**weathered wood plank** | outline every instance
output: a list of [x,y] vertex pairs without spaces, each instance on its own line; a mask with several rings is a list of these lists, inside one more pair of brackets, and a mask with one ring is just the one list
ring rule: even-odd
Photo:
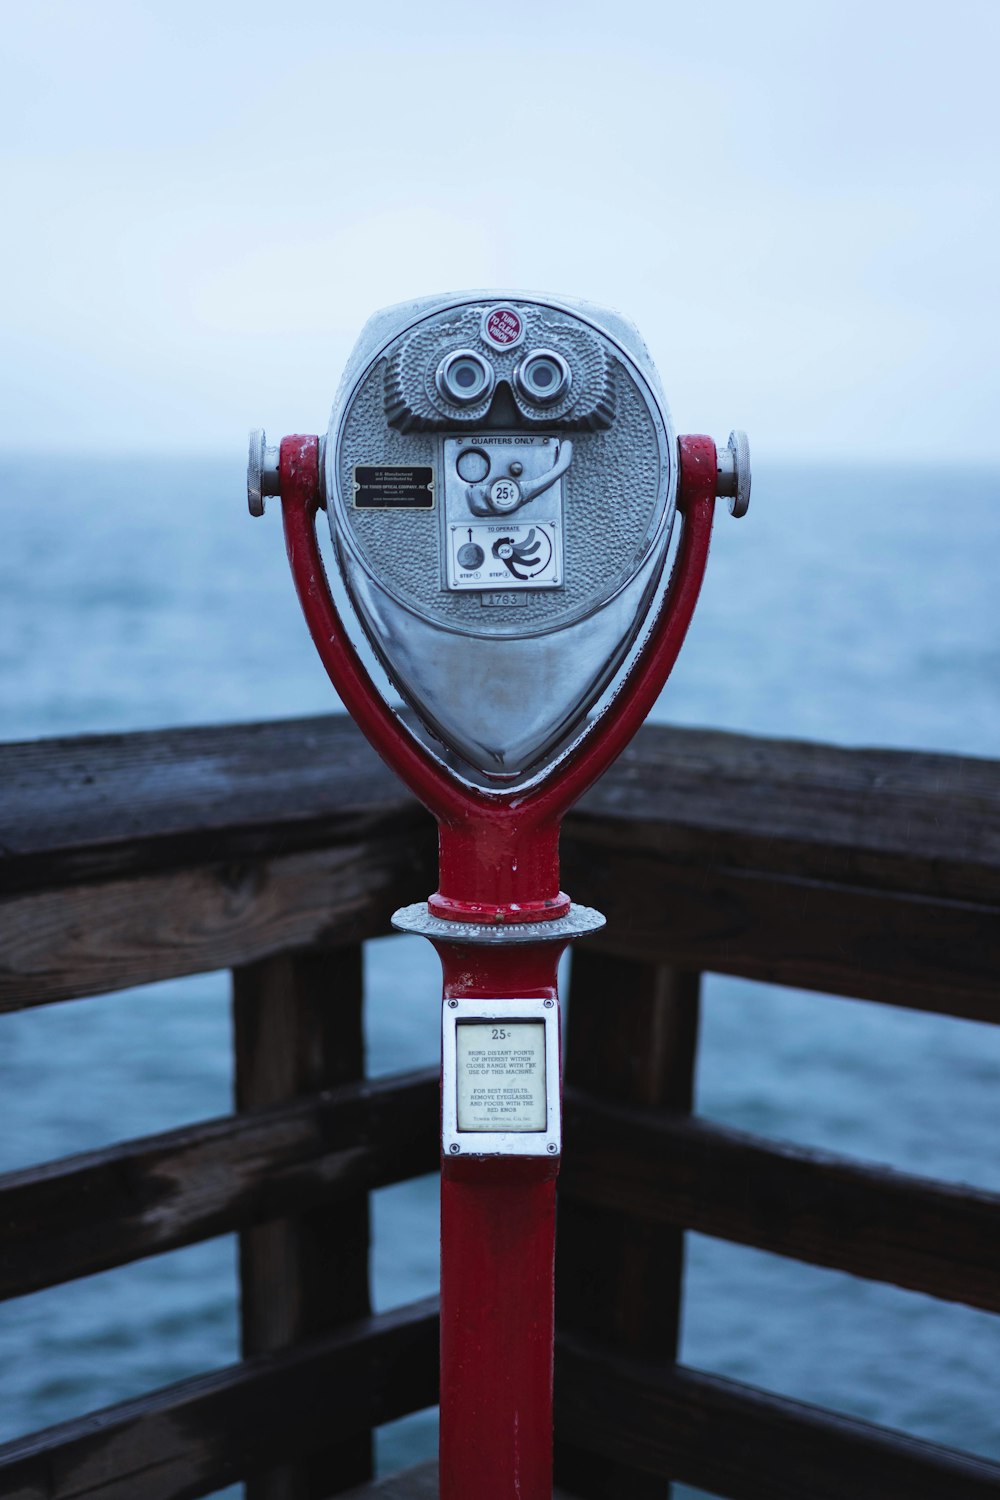
[[[567,1035],[566,1080],[582,1107],[599,1103],[643,1106],[650,1111],[691,1110],[699,1014],[699,976],[658,965],[614,958],[584,950],[573,954]],[[557,1320],[561,1328],[595,1337],[619,1350],[674,1360],[678,1345],[684,1250],[683,1231],[676,1220],[622,1213],[596,1195],[559,1193]],[[556,1475],[566,1487],[582,1497],[620,1495],[631,1500],[669,1500],[669,1488],[562,1440],[557,1428]],[[578,1145],[584,1134],[577,1128],[566,1136],[570,1183],[587,1175],[578,1158]]]
[[0,890],[20,890],[212,862],[237,862],[360,841],[383,832],[387,822],[396,828],[430,822],[345,715],[35,741],[0,745]]
[[[332,953],[284,953],[234,971],[235,1100],[238,1111],[275,1104],[360,1080],[364,1075],[363,962],[360,944]],[[240,1234],[240,1298],[243,1357],[278,1350],[368,1315],[371,1310],[368,1279],[369,1219],[367,1195],[363,1192],[335,1204],[311,1204],[296,1215],[250,1227]],[[362,1432],[247,1479],[245,1500],[320,1500],[372,1477],[373,1468],[372,1432]]]
[[257,1357],[0,1446],[0,1491],[7,1500],[167,1500],[190,1500],[290,1457],[305,1454],[437,1401],[437,1328],[436,1299],[429,1300],[360,1322],[291,1349]]
[[598,907],[608,917],[607,927],[589,943],[605,951],[780,984],[995,1023],[1000,1022],[1000,906],[828,883],[738,869],[714,863],[708,844],[701,863],[681,864],[644,848],[642,831],[637,827],[635,844],[623,846],[618,828],[609,840],[593,841],[575,832],[564,839],[564,884],[581,900]]
[[322,1204],[330,1208],[354,1200],[358,1193],[436,1170],[439,1160],[437,1071],[429,1070],[343,1086],[321,1094],[124,1143],[0,1177],[0,1298],[10,1298]]
[[[566,886],[608,912],[609,926],[595,943],[609,952],[994,1021],[1000,1016],[1000,767],[990,762],[773,742],[694,731],[647,729],[568,821],[564,845]],[[125,868],[133,877],[10,897],[0,907],[0,1007],[14,1008],[240,963],[313,942],[346,943],[385,931],[392,907],[425,895],[435,882],[431,827],[391,783],[340,719],[174,733],[159,750],[152,735],[0,749],[31,784],[41,827],[34,843],[19,812],[0,863],[12,888],[45,872],[54,882]],[[88,804],[87,775],[111,783],[120,774],[126,815],[107,821],[115,793],[107,790],[101,818]],[[171,747],[179,759],[160,785],[158,768]],[[41,784],[54,786],[52,814],[42,809]],[[192,779],[192,798],[178,803],[186,774]],[[221,798],[210,816],[208,788],[215,785]],[[306,841],[331,845],[289,854]],[[174,868],[180,856],[206,863]],[[107,823],[107,841],[92,842]]]
[[[606,911],[609,926],[589,945],[620,956],[701,969],[988,1021],[1000,1021],[1000,904],[994,907],[757,875],[747,871],[673,864],[663,857],[606,845],[569,833],[564,840],[564,882],[576,897]],[[344,944],[387,933],[394,907],[424,897],[435,885],[433,840],[403,835],[238,866],[213,866],[22,895],[0,902],[0,1012],[251,962],[294,947]]]
[[600,831],[629,830],[626,841],[669,855],[677,861],[792,874],[829,883],[919,893],[939,898],[996,903],[1000,852],[1000,761],[913,751],[839,747],[827,744],[647,725],[582,804],[578,818],[596,842]]
[[389,932],[390,912],[434,888],[433,841],[386,835],[362,843],[239,865],[216,865],[23,895],[0,903],[0,1012],[8,1011],[246,963],[294,948],[344,945]]
[[[839,747],[700,730],[647,726],[574,814],[570,824],[593,841],[615,831],[624,842],[638,841],[680,863],[698,862],[962,900],[996,902],[1000,847],[1000,762],[948,755]],[[428,821],[343,715],[311,719],[33,742],[0,746],[0,886],[10,891],[209,862],[233,862],[362,840],[386,827],[428,827]]]
[[[560,1337],[556,1366],[556,1425],[593,1454],[631,1468],[639,1483],[648,1475],[685,1482],[731,1500],[885,1500],[995,1500],[1000,1494],[1000,1464],[684,1367],[648,1368]],[[617,1500],[618,1490],[603,1494],[600,1500]]]
[[961,1303],[1000,1313],[1000,1195],[856,1162],[828,1153],[764,1139],[696,1118],[622,1108],[568,1088],[565,1099],[567,1148],[560,1186],[563,1196],[596,1206],[614,1219],[670,1224]]

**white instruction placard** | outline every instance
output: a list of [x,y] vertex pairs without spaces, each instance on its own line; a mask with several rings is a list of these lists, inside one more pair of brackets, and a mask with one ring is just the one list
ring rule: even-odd
[[546,1105],[545,1022],[492,1020],[460,1022],[457,1027],[456,1048],[457,1078],[457,1125],[459,1131],[508,1132],[543,1132],[547,1125]]

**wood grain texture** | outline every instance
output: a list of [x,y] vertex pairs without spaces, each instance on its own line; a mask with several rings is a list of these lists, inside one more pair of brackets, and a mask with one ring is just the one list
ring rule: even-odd
[[[966,758],[840,748],[648,726],[567,821],[563,881],[576,897],[605,909],[610,923],[594,946],[630,957],[995,1021],[1000,1007],[1000,765]],[[0,1006],[14,1008],[255,960],[289,947],[353,941],[384,932],[393,906],[424,897],[434,884],[434,830],[343,719],[332,719],[0,747],[0,875],[11,894],[0,907]]]
[[386,835],[368,842],[233,866],[216,865],[31,894],[0,902],[0,1011],[9,1011],[252,962],[295,947],[344,945],[389,932],[389,916],[397,906],[426,895],[434,883],[432,842],[417,843]]
[[313,718],[14,743],[0,746],[0,890],[22,890],[204,863],[236,862],[366,840],[383,829],[431,822],[343,714]]
[[[835,746],[647,725],[569,820],[594,843],[618,835],[681,863],[708,863],[759,871],[794,871],[802,878],[962,900],[996,902],[1000,850],[1000,763],[968,757]],[[343,715],[287,721],[31,742],[0,746],[0,883],[11,891],[210,862],[238,861],[362,840],[386,827],[429,827],[429,821]]]
[[437,1170],[439,1161],[437,1069],[344,1086],[316,1095],[111,1146],[60,1161],[0,1176],[0,1299],[14,1297],[319,1205],[331,1208],[371,1189]]
[[0,1446],[0,1493],[8,1500],[191,1500],[288,1458],[305,1454],[436,1402],[438,1323],[434,1298],[354,1324],[286,1351],[257,1357]]
[[[361,1191],[436,1170],[437,1163],[437,1073],[429,1071],[340,1088],[322,1095],[129,1142],[0,1177],[0,1219],[4,1226],[0,1297],[19,1295],[289,1213],[314,1202],[338,1203]],[[1000,1241],[1000,1196],[960,1185],[945,1184],[754,1136],[700,1120],[614,1108],[569,1088],[566,1093],[567,1156],[560,1181],[561,1198],[578,1200],[615,1216],[641,1216],[1000,1312],[1000,1274],[994,1248]]]
[[580,899],[605,913],[608,926],[586,945],[623,956],[670,961],[684,968],[731,974],[759,981],[946,1014],[995,1024],[1000,1021],[1000,904],[966,902],[799,878],[793,873],[773,875],[714,863],[707,844],[700,862],[682,865],[666,855],[644,852],[639,828],[633,845],[626,847],[617,828],[611,841],[598,843],[574,834],[563,838],[563,882]]
[[[362,1079],[364,1073],[363,962],[360,944],[331,953],[295,952],[276,955],[233,972],[236,1110],[251,1110]],[[313,1202],[292,1216],[255,1225],[240,1234],[239,1262],[242,1351],[244,1358],[294,1345],[371,1313],[368,1273],[369,1228],[368,1196],[362,1190],[336,1203]],[[373,1475],[373,1444],[370,1430],[333,1443],[246,1480],[246,1500],[322,1500]]]
[[[672,1364],[678,1348],[684,1254],[682,1221],[644,1214],[634,1197],[626,1214],[596,1194],[573,1194],[573,1183],[589,1177],[589,1159],[581,1159],[580,1141],[588,1139],[578,1127],[567,1132],[560,1192],[557,1249],[557,1322],[562,1329],[596,1338],[623,1353],[637,1353]],[[699,976],[656,964],[625,960],[585,950],[574,952],[570,990],[565,1078],[572,1099],[585,1106],[640,1105],[658,1118],[664,1108],[680,1113],[691,1109],[699,1015]],[[568,1489],[583,1497],[619,1497],[623,1500],[668,1500],[669,1488],[617,1460],[595,1455],[567,1441],[557,1424],[555,1477]]]
[[905,890],[936,898],[996,902],[1000,857],[1000,761],[911,751],[843,748],[827,744],[647,725],[582,803],[573,820],[595,842],[629,824],[635,846],[670,855],[675,861],[717,864],[736,869],[793,872],[801,878],[874,889]]
[[678,1366],[665,1370],[642,1365],[560,1336],[556,1365],[556,1424],[596,1458],[617,1460],[662,1483],[673,1478],[731,1500],[949,1500],[995,1500],[1000,1494],[1000,1465],[731,1381]]
[[560,1185],[564,1196],[596,1207],[615,1220],[672,1224],[794,1258],[1000,1313],[1000,1194],[940,1182],[785,1143],[770,1141],[696,1118],[615,1107],[572,1088],[565,1096],[566,1156]]
[[[623,957],[712,971],[996,1023],[1000,1017],[1000,907],[838,887],[704,866],[682,867],[623,848],[612,849],[569,835],[564,838],[564,882],[577,898],[605,911],[609,926],[583,946]],[[393,909],[426,896],[435,884],[432,841],[399,835],[356,846],[300,854],[238,866],[212,866],[30,894],[0,902],[0,1012],[104,993],[139,984],[244,964],[297,946],[345,944],[387,934]]]

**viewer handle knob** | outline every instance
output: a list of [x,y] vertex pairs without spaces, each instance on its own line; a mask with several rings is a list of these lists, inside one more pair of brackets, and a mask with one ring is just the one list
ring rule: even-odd
[[729,436],[727,449],[717,448],[717,472],[716,495],[729,498],[730,513],[738,519],[746,514],[749,506],[751,483],[749,448],[747,434],[741,430],[734,430]]
[[251,516],[263,516],[265,511],[265,496],[280,494],[279,459],[279,447],[267,445],[264,429],[253,429],[249,435],[249,447],[247,481],[248,504]]

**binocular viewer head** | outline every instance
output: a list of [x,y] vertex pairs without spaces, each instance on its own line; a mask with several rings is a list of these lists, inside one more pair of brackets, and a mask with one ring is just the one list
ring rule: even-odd
[[[366,641],[411,713],[405,720],[431,754],[463,781],[482,790],[509,791],[535,783],[574,747],[617,692],[664,602],[679,483],[678,443],[655,369],[635,327],[619,315],[589,304],[524,294],[466,293],[428,298],[384,310],[368,321],[347,364],[322,450],[321,485],[337,562],[337,608],[359,650]],[[730,493],[736,514],[746,509],[750,471],[742,435],[735,435],[712,477],[717,493]],[[251,508],[273,484],[261,434],[251,452]]]

